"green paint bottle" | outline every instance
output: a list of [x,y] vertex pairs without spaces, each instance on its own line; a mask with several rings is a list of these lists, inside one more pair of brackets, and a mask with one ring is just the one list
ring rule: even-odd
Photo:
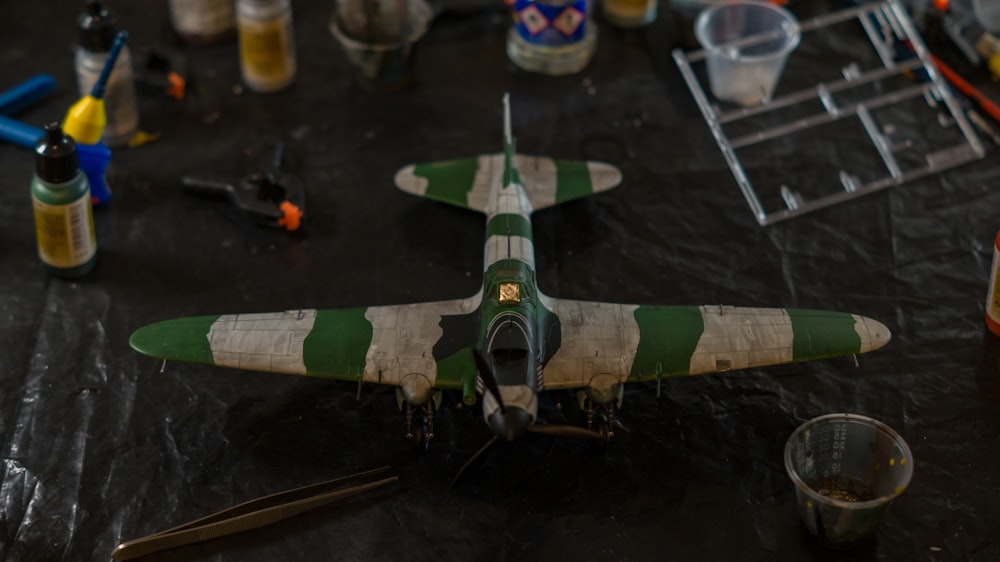
[[80,171],[75,141],[62,132],[58,122],[50,122],[45,127],[45,134],[35,147],[36,157],[36,171],[31,184],[31,189],[39,256],[49,272],[56,276],[70,278],[82,276],[91,270],[95,264],[97,248],[89,184],[85,175]]

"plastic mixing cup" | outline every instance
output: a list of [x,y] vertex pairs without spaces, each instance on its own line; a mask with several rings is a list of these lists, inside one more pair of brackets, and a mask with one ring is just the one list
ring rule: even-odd
[[824,544],[834,547],[849,547],[872,536],[893,499],[904,491],[912,476],[913,466],[912,454],[906,442],[887,425],[868,417],[839,412],[809,420],[794,431],[786,444],[784,456],[785,467],[795,486],[799,515],[806,528]]
[[1000,32],[1000,0],[973,0],[973,8],[976,18],[982,27],[992,33]]
[[705,53],[710,89],[717,99],[745,106],[756,105],[770,100],[786,62],[788,54],[798,46],[801,36],[797,19],[788,11],[771,3],[753,0],[745,0],[716,5],[703,10],[695,20],[695,34]]

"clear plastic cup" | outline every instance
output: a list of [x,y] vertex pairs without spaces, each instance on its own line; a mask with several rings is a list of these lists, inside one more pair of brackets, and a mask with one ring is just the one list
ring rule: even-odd
[[350,61],[358,68],[363,85],[376,90],[394,90],[406,87],[411,77],[410,59],[416,43],[426,32],[433,17],[433,12],[426,0],[410,0],[404,3],[388,3],[384,6],[364,0],[338,0],[328,28],[343,47]]
[[711,6],[702,11],[695,21],[695,35],[705,51],[710,89],[717,99],[743,106],[752,106],[767,102],[771,99],[789,53],[797,47],[801,39],[797,18],[788,11],[771,3],[754,0],[744,0]]
[[902,437],[886,425],[869,417],[845,413],[838,413],[818,417],[808,421],[795,430],[786,444],[784,458],[785,467],[795,486],[799,515],[805,527],[825,545],[837,548],[851,547],[872,536],[893,499],[904,491],[912,476],[913,464],[911,451]]
[[973,8],[976,18],[984,29],[992,33],[1000,32],[1000,1],[996,0],[973,0]]

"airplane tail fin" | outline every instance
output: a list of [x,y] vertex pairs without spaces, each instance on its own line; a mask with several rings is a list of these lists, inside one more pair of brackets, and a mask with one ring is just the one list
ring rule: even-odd
[[500,153],[426,163],[410,164],[397,171],[394,182],[402,191],[485,213],[491,188],[502,177],[503,187],[515,182],[524,187],[533,210],[537,210],[613,188],[621,182],[622,174],[617,167],[603,162],[562,160],[517,154],[512,133],[510,101],[509,93],[503,96],[504,120],[504,152]]
[[505,93],[503,98],[504,116],[504,159],[503,182],[504,186],[508,185],[513,181],[517,180],[516,171],[514,164],[514,157],[515,153],[514,142],[512,131],[510,103],[510,93]]

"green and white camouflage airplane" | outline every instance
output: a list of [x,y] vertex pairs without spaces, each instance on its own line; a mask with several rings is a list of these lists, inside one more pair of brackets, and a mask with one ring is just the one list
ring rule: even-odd
[[146,326],[133,333],[129,342],[137,352],[167,360],[354,381],[395,385],[400,408],[405,408],[407,435],[425,442],[433,436],[433,415],[443,389],[461,390],[465,404],[475,404],[477,391],[484,395],[482,410],[486,423],[497,436],[511,440],[531,430],[545,431],[537,419],[538,395],[543,390],[576,389],[592,430],[596,419],[609,436],[616,408],[620,408],[624,383],[733,370],[862,353],[883,347],[892,337],[884,324],[860,315],[830,311],[720,306],[651,306],[565,300],[543,295],[537,285],[531,219],[533,211],[613,188],[622,178],[616,167],[600,162],[575,162],[515,154],[512,141],[509,100],[504,98],[504,153],[404,167],[395,175],[396,186],[408,192],[487,214],[483,283],[480,292],[468,298],[415,304],[179,318]]

